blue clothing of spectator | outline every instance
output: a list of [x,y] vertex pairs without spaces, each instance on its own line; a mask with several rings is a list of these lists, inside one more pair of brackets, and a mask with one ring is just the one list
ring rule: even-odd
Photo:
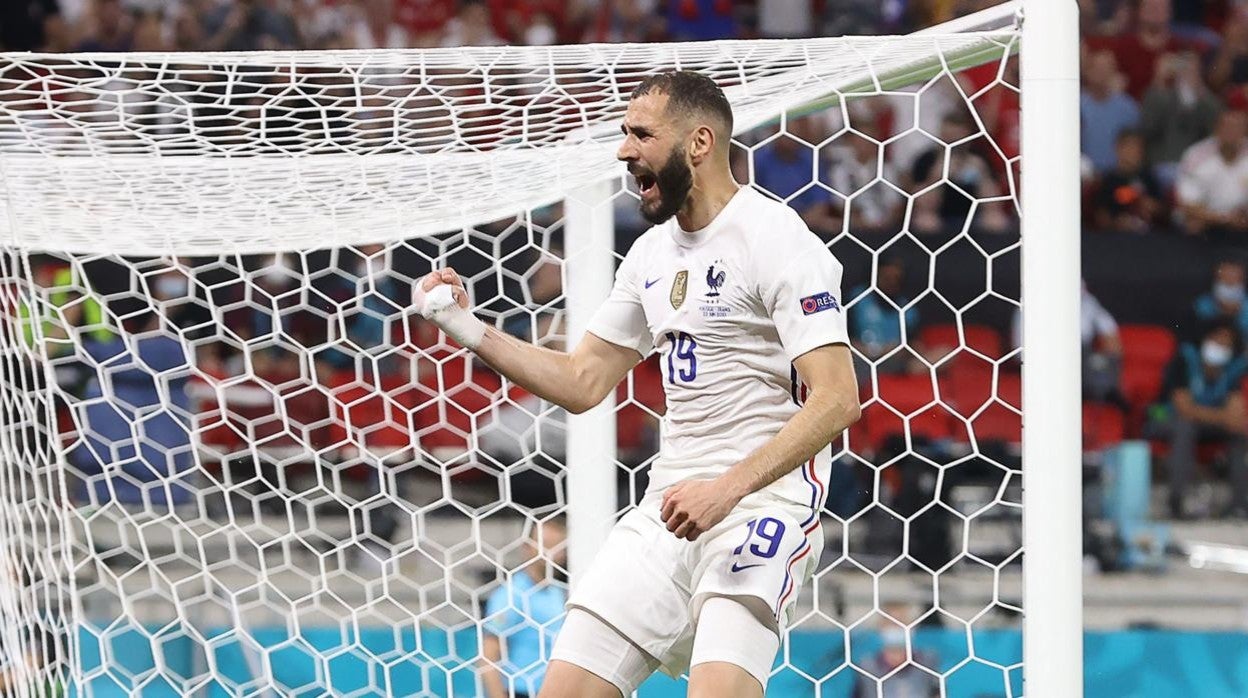
[[1242,355],[1234,357],[1220,371],[1212,375],[1206,372],[1200,348],[1194,344],[1186,343],[1179,347],[1178,354],[1167,371],[1162,395],[1171,396],[1175,390],[1184,389],[1189,392],[1194,403],[1207,407],[1221,408],[1232,395],[1240,390],[1241,383],[1248,372],[1248,359]]
[[733,12],[734,3],[723,0],[667,0],[667,29],[673,40],[682,41],[694,41],[738,38],[738,27]]
[[71,458],[88,478],[90,491],[85,493],[95,505],[116,501],[126,504],[140,504],[153,511],[160,505],[185,503],[191,499],[190,482],[178,476],[190,470],[193,463],[189,416],[189,397],[185,391],[190,369],[182,343],[166,335],[134,339],[135,352],[117,337],[107,341],[88,341],[83,349],[98,367],[86,383],[83,401],[74,405],[75,417],[84,438],[71,453]]
[[484,631],[499,638],[503,649],[500,671],[511,680],[514,693],[537,697],[557,634],[562,625],[567,594],[564,586],[553,583],[538,583],[526,572],[522,571],[510,576],[509,580],[494,591],[487,600]]
[[1085,90],[1080,96],[1081,138],[1083,153],[1090,159],[1097,173],[1109,171],[1116,166],[1116,142],[1119,135],[1125,129],[1134,128],[1139,124],[1140,116],[1138,105],[1130,96],[1122,92],[1116,92],[1101,101]]
[[[1224,316],[1224,312],[1221,305],[1210,291],[1202,295],[1194,302],[1194,313],[1199,320],[1206,322],[1213,321]],[[1230,322],[1234,323],[1237,329],[1241,334],[1248,335],[1248,302],[1241,301],[1237,313],[1232,317],[1225,318]]]
[[[871,347],[888,349],[902,343],[900,312],[875,289],[856,302],[849,315],[852,339]],[[919,320],[917,308],[911,307],[905,311],[905,322],[907,331],[912,337]],[[904,295],[892,299],[897,306],[903,307],[911,301]],[[866,287],[859,287],[851,293],[851,298],[857,298],[866,291]]]
[[[814,150],[804,145],[798,145],[785,151],[774,141],[754,152],[754,172],[755,184],[777,197],[786,199],[811,183],[814,175]],[[830,199],[829,190],[814,186],[787,202],[791,207],[800,213]]]

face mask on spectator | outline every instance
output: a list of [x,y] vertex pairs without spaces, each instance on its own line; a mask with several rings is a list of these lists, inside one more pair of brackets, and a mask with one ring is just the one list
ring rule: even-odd
[[1203,343],[1201,352],[1204,363],[1211,367],[1219,368],[1227,364],[1230,360],[1232,356],[1232,349],[1214,340],[1207,340]]
[[179,275],[161,276],[156,282],[156,291],[158,295],[167,298],[180,298],[186,296],[188,289],[188,280],[184,277]]
[[961,167],[957,173],[955,181],[960,185],[966,187],[972,187],[978,185],[980,178],[980,169],[973,163],[969,162]]
[[1246,292],[1243,286],[1235,284],[1219,283],[1215,283],[1213,289],[1213,295],[1216,300],[1222,303],[1229,304],[1237,304],[1242,303],[1245,299]]
[[555,30],[548,22],[539,22],[530,26],[525,33],[525,42],[527,45],[540,46],[553,45],[557,38]]

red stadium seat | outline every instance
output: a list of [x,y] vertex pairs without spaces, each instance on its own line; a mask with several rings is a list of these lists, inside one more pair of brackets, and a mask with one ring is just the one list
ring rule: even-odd
[[977,442],[992,441],[1001,441],[1013,444],[1021,443],[1022,430],[1021,415],[1007,407],[999,401],[994,401],[983,410],[978,416],[971,420],[972,429]]
[[1126,428],[1124,416],[1118,408],[1103,403],[1085,402],[1082,409],[1083,437],[1083,451],[1098,451],[1118,444],[1125,438]]
[[412,445],[410,407],[402,401],[407,398],[406,381],[398,376],[385,376],[379,381],[371,376],[361,377],[353,370],[338,371],[331,377],[330,388],[333,423],[329,431],[333,442],[348,449],[358,447],[381,453],[406,448]]
[[1166,366],[1174,356],[1177,344],[1174,333],[1165,327],[1149,325],[1128,325],[1120,326],[1119,333],[1123,348],[1122,391],[1135,412],[1141,412],[1159,398]]
[[964,416],[971,415],[993,396],[993,366],[982,360],[972,357],[962,360],[956,357],[950,362],[948,370],[942,370],[940,387],[943,401],[950,409]]
[[631,381],[632,389],[630,398],[627,382],[622,382],[617,389],[617,446],[622,457],[634,457],[642,455],[640,449],[646,446],[645,434],[658,427],[654,414],[661,415],[665,413],[665,397],[662,385],[662,376],[658,364],[658,357],[654,356],[634,368]]
[[[880,375],[875,386],[875,395],[880,399],[866,408],[864,417],[865,427],[862,431],[870,447],[878,449],[889,436],[904,435],[907,422],[912,437],[936,440],[950,438],[954,433],[953,417],[945,406],[933,403],[936,398],[931,378],[925,375]],[[900,417],[893,411],[900,412]]]
[[1021,442],[1021,416],[1014,411],[1021,408],[1022,397],[1021,374],[998,370],[994,387],[991,373],[977,370],[970,376],[962,376],[963,384],[954,388],[956,394],[961,393],[962,397],[957,401],[959,414],[970,419],[970,426],[977,441],[1001,441],[1014,444]]
[[428,370],[421,375],[419,389],[408,393],[416,398],[408,403],[416,409],[415,421],[419,428],[419,445],[427,451],[444,448],[468,448],[468,436],[474,426],[474,418],[482,416],[499,396],[501,389],[501,379],[487,368],[477,367],[469,373],[468,362],[461,358],[455,358],[438,365],[437,370]]
[[992,327],[969,324],[963,326],[965,342],[964,344],[956,324],[938,324],[925,327],[920,331],[919,338],[927,348],[947,347],[954,348],[965,347],[993,359],[997,359],[1003,356],[1003,344],[1000,334]]

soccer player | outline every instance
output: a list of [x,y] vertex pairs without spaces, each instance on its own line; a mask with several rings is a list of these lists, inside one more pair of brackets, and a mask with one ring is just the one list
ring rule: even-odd
[[655,225],[633,245],[618,270],[613,291],[571,353],[542,349],[511,337],[473,317],[463,283],[452,269],[435,270],[420,281],[413,300],[419,311],[513,382],[576,413],[597,405],[652,348],[661,353],[667,403],[660,450],[642,503],[619,521],[569,600],[567,617],[555,645],[539,698],[612,698],[629,695],[657,668],[673,676],[690,670],[690,697],[762,697],[797,591],[813,572],[823,542],[819,516],[830,472],[830,442],[859,417],[860,410],[840,293],[842,267],[793,210],[733,181],[728,164],[733,112],[722,91],[706,76],[681,70],[647,77],[633,93],[623,120],[619,156],[637,182],[643,215]]

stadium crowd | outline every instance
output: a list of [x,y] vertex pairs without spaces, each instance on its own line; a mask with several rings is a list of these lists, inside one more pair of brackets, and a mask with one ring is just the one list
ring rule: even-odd
[[[1241,338],[1248,325],[1243,252],[1248,231],[1248,6],[1229,0],[1089,0],[1084,3],[1082,122],[1086,236],[1116,233],[1197,237],[1219,252],[1206,295],[1191,298],[1190,324],[1120,325],[1090,290],[1084,293],[1085,442],[1091,458],[1127,438],[1149,438],[1169,483],[1170,516],[1248,515],[1247,415],[1243,387],[1248,368]],[[515,388],[496,406],[502,384],[487,370],[456,359],[435,370],[428,359],[443,360],[431,328],[401,312],[416,270],[409,249],[400,245],[240,261],[237,268],[203,268],[187,259],[144,278],[167,320],[190,336],[211,339],[191,346],[155,338],[136,349],[147,366],[197,365],[184,386],[204,444],[225,455],[259,442],[274,462],[241,464],[257,488],[283,486],[282,453],[304,440],[356,445],[334,455],[367,467],[368,489],[395,492],[382,465],[360,461],[363,453],[402,452],[414,442],[471,482],[482,465],[464,460],[474,413],[491,412],[479,441],[496,468],[534,460],[534,443],[547,458],[512,472],[511,497],[534,507],[555,500],[563,437],[562,415]],[[951,0],[755,0],[584,0],[580,1],[328,0],[17,0],[0,6],[0,47],[5,50],[84,51],[240,50],[294,48],[378,48],[815,36],[846,33],[902,33],[995,3]],[[1017,62],[1012,59],[930,87],[919,122],[926,135],[899,127],[914,120],[914,101],[898,95],[857,100],[848,111],[854,131],[842,134],[841,114],[796,118],[773,140],[774,130],[746,134],[733,161],[738,177],[789,201],[829,241],[845,228],[862,240],[885,240],[906,215],[915,236],[950,237],[966,229],[1000,249],[1018,239],[1010,195],[1018,144]],[[858,450],[883,463],[913,447],[916,455],[951,457],[967,452],[972,427],[982,452],[998,463],[1015,464],[1020,436],[1017,317],[1012,308],[957,319],[930,300],[928,276],[912,256],[889,249],[860,261],[847,255],[846,296],[865,400],[880,398],[850,436]],[[514,302],[497,312],[510,332],[558,347],[563,340],[559,262],[530,256],[521,263],[524,280],[498,292]],[[126,333],[154,329],[157,315],[65,300],[51,306],[73,308],[44,320],[53,358],[76,351],[66,324],[92,343],[91,359],[99,364],[127,352],[107,318],[120,318]],[[662,375],[653,356],[620,393],[620,454],[627,468],[638,468],[655,448]],[[932,499],[923,458],[904,458],[884,470],[882,498],[904,513]],[[116,413],[97,401],[81,415],[94,433],[77,453],[84,473],[99,469],[110,439],[127,431]],[[828,507],[844,515],[870,501],[870,469],[846,462]],[[38,285],[66,295],[96,282],[62,263],[46,258],[34,272]],[[1230,483],[1228,500],[1192,506],[1185,493],[1202,463],[1212,463],[1210,479]],[[323,319],[347,306],[340,343],[307,357],[281,341],[258,341],[278,329],[304,347],[324,346],[332,330]],[[89,402],[103,389],[90,372],[68,360],[59,366],[72,393]],[[151,377],[134,370],[129,403],[141,407],[159,402]],[[630,199],[621,196],[616,217],[625,242],[643,226]],[[186,471],[190,456],[174,433],[166,447],[180,453],[162,475]],[[132,452],[138,480],[153,478],[149,456]],[[968,478],[1002,476],[986,462],[963,468]],[[393,512],[375,510],[373,528],[393,530]],[[277,405],[302,427],[295,435],[274,416]],[[96,480],[98,498],[121,496],[112,482]],[[982,92],[972,115],[959,91]],[[935,364],[941,404],[932,404],[931,365]],[[299,294],[300,278],[311,272],[314,294]],[[161,490],[174,501],[190,496],[188,487]],[[907,443],[902,419],[884,404],[911,415]],[[400,351],[370,354],[369,347],[400,347]]]

